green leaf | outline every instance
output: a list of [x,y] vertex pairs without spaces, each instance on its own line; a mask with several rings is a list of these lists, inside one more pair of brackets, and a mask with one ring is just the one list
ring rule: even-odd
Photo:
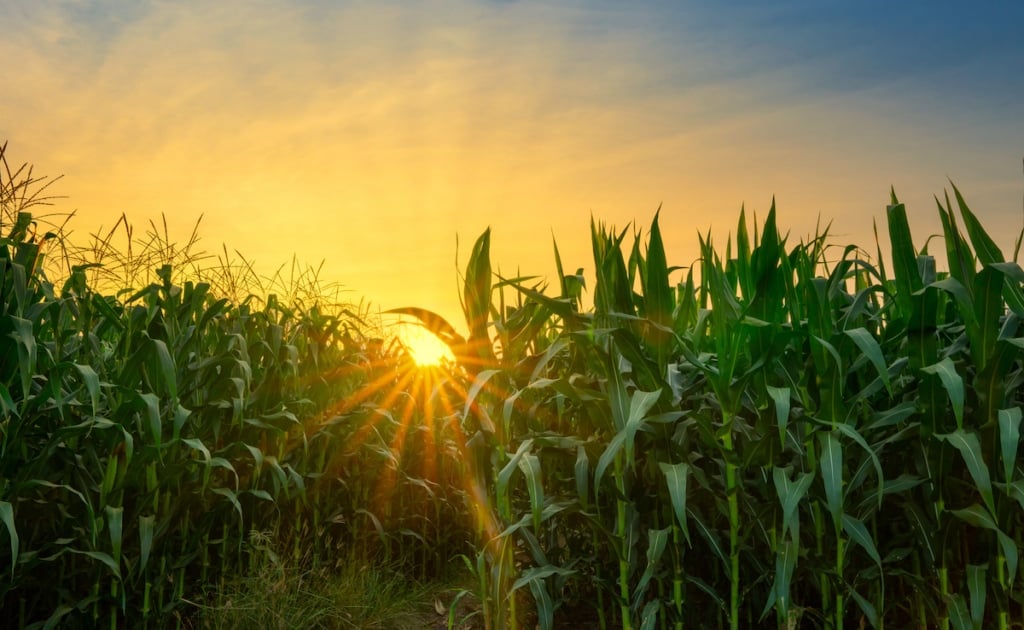
[[144,516],[140,515],[139,520],[140,548],[140,556],[139,573],[142,573],[146,568],[151,553],[155,528],[155,515]]
[[937,375],[947,392],[953,407],[958,429],[963,429],[964,397],[964,386],[962,377],[957,372],[951,358],[947,357],[938,363],[922,368],[922,372]]
[[879,621],[877,611],[874,605],[852,588],[848,586],[847,591],[857,604],[868,621],[876,629],[879,625]]
[[109,554],[103,552],[91,551],[84,551],[71,548],[67,548],[69,552],[89,557],[99,561],[108,567],[114,575],[120,580],[121,576],[118,565]]
[[244,519],[242,508],[235,492],[227,488],[214,488],[212,492],[223,496],[228,499],[235,509],[240,519]]
[[148,422],[149,429],[155,445],[159,447],[162,443],[162,424],[159,406],[159,399],[155,393],[147,393],[137,394],[137,399]]
[[785,447],[785,437],[790,411],[790,402],[791,390],[787,387],[779,388],[771,386],[767,386],[767,392],[774,402],[776,414],[776,418],[781,446]]
[[520,444],[516,452],[502,468],[497,477],[495,493],[498,503],[498,507],[501,517],[507,520],[511,520],[511,495],[509,491],[509,486],[512,475],[519,468],[519,461],[532,449],[533,439],[527,439]]
[[648,317],[661,326],[671,326],[671,317],[675,306],[672,292],[669,281],[669,271],[658,221],[660,213],[656,212],[650,230],[647,253],[644,295]]
[[191,438],[186,438],[181,440],[182,442],[200,453],[204,462],[208,463],[211,459],[211,453],[201,439]]
[[1008,581],[1011,586],[1014,582],[1017,575],[1017,570],[1019,558],[1019,549],[1014,539],[1009,536],[1000,530],[996,530],[997,539],[1002,549],[1003,555],[1006,561],[1008,577]]
[[33,330],[33,321],[9,315],[8,318],[13,329],[8,335],[15,342],[18,356],[18,370],[22,386],[23,397],[27,399],[30,395],[32,378],[35,373],[37,357],[37,346]]
[[1007,570],[1009,577],[1009,581],[1012,585],[1017,573],[1019,551],[1015,541],[999,528],[991,514],[978,504],[974,504],[963,509],[951,511],[955,516],[975,526],[990,530],[995,532],[1007,565]]
[[984,616],[986,600],[986,574],[988,565],[975,565],[969,564],[967,567],[967,577],[970,602],[971,617],[975,628],[981,628]]
[[[700,517],[691,510],[688,510],[689,517],[695,523],[698,532],[710,546],[712,551],[717,558],[721,561],[723,569],[726,571],[730,570],[731,565],[728,557],[724,552],[720,542]],[[705,591],[714,596],[719,602],[723,601],[719,597],[710,591]]]
[[513,592],[533,581],[542,581],[552,576],[557,575],[563,577],[570,577],[578,573],[574,570],[549,564],[541,567],[531,567],[523,570],[520,577],[512,584],[511,591]]
[[167,391],[172,400],[176,401],[178,396],[176,370],[173,359],[164,341],[157,339],[152,339],[151,342],[156,351],[156,355],[162,378],[167,388]]
[[974,627],[968,611],[968,607],[962,596],[959,593],[951,595],[947,603],[947,613],[950,623],[955,630],[973,630]]
[[529,584],[536,606],[539,624],[541,630],[551,630],[554,626],[554,604],[544,581],[540,580],[531,580]]
[[859,432],[851,425],[843,423],[838,423],[831,426],[837,431],[850,438],[865,450],[871,461],[876,472],[877,481],[877,491],[876,498],[877,504],[880,510],[884,492],[884,481],[883,470],[878,456]]
[[595,498],[599,497],[601,484],[604,474],[609,465],[613,462],[615,457],[622,449],[627,436],[626,431],[624,430],[617,433],[611,440],[599,459],[598,463],[595,470],[595,479],[594,484]]
[[661,391],[649,392],[637,390],[633,392],[630,401],[629,415],[625,427],[626,436],[625,447],[626,465],[633,469],[635,458],[635,438],[637,431],[641,429],[648,412],[657,402],[660,397]]
[[88,365],[75,364],[75,368],[79,373],[86,387],[86,389],[90,397],[92,414],[94,417],[98,412],[100,387],[100,383],[98,375],[92,367]]
[[657,627],[658,615],[660,613],[662,606],[662,602],[659,600],[652,600],[646,604],[641,614],[641,623],[640,630],[653,630]]
[[[954,184],[953,189],[966,230],[980,262],[986,265],[1003,264],[1006,260],[1001,251],[984,229],[980,222],[967,205],[958,189]],[[1005,298],[1007,303],[1014,312],[1019,315],[1024,315],[1024,294],[1019,281],[1006,283],[1004,289]]]
[[480,235],[475,243],[467,265],[463,296],[463,307],[470,335],[468,342],[470,353],[486,363],[493,358],[491,344],[488,332],[488,318],[491,302],[491,268],[489,255],[490,227]]
[[996,342],[998,338],[1000,326],[1000,320],[1004,312],[1004,304],[1002,296],[1002,290],[1005,283],[1004,276],[992,267],[986,266],[976,275],[974,283],[974,300],[975,320],[977,324],[977,331],[972,340],[971,354],[979,371],[985,368],[988,362],[993,356]]
[[633,600],[636,602],[642,601],[650,581],[653,577],[657,569],[665,550],[669,536],[670,528],[662,528],[664,529],[649,530],[648,535],[648,544],[646,556],[647,562],[644,572],[633,592]]
[[104,507],[105,515],[113,552],[112,557],[115,563],[120,564],[122,544],[123,520],[124,507],[114,507],[109,505]]
[[814,471],[801,473],[794,482],[790,479],[791,467],[774,467],[773,472],[773,478],[776,490],[783,512],[783,532],[790,532],[793,541],[799,541],[799,524],[798,507],[812,484],[814,477]]
[[528,490],[533,518],[534,532],[540,535],[541,515],[544,505],[544,493],[541,475],[541,466],[539,458],[535,455],[531,453],[525,453],[519,461],[518,465],[526,477]]
[[476,400],[481,391],[490,379],[501,372],[500,370],[492,369],[483,370],[476,374],[474,381],[467,393],[463,413],[464,416],[468,418],[471,410],[475,409],[479,412],[476,415],[482,428],[486,431],[492,434],[495,432],[495,426],[486,411],[477,404]]
[[1001,409],[998,413],[998,421],[1000,432],[1001,451],[1003,463],[1004,481],[1009,484],[1014,478],[1014,470],[1020,439],[1020,426],[1022,418],[1022,411],[1020,407],[1014,407],[1010,409]]
[[18,562],[19,552],[19,539],[14,519],[13,508],[12,504],[6,501],[0,501],[0,518],[6,526],[10,540],[11,558],[11,562],[10,566],[12,579],[13,579]]
[[892,385],[888,373],[888,368],[881,348],[878,342],[873,335],[863,328],[858,328],[844,331],[847,336],[852,339],[864,355],[868,357],[886,388],[891,398],[893,394]]
[[984,461],[979,440],[975,433],[968,433],[959,429],[950,434],[935,434],[937,439],[948,442],[960,452],[978,491],[981,495],[990,513],[996,513],[993,493],[988,468]]
[[677,522],[682,530],[688,544],[691,544],[686,516],[687,486],[689,471],[689,465],[683,462],[672,465],[660,461],[659,466],[665,476]]
[[577,457],[574,470],[577,492],[579,499],[584,510],[587,509],[589,502],[589,481],[590,477],[589,460],[585,447],[580,444],[577,448]]
[[893,205],[889,206],[887,211],[892,257],[896,287],[895,299],[899,306],[899,311],[907,316],[911,313],[911,296],[924,286],[916,262],[917,253],[914,247],[904,204],[898,204],[893,194]]
[[773,586],[775,597],[775,604],[781,620],[789,619],[789,609],[791,601],[790,594],[790,589],[793,575],[799,554],[799,548],[798,543],[786,538],[779,545],[776,556],[775,582]]
[[843,528],[851,540],[862,547],[881,569],[882,561],[872,538],[863,522],[848,514],[843,514],[842,518]]
[[828,508],[837,527],[840,526],[843,507],[843,462],[842,445],[837,435],[830,431],[819,433],[819,441],[821,448],[820,466],[827,502]]
[[982,506],[978,504],[973,504],[965,508],[951,511],[951,513],[968,523],[975,526],[994,531],[998,531],[998,527],[995,521],[989,512]]

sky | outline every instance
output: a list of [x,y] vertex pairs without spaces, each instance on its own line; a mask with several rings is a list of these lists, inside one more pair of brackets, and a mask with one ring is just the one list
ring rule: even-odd
[[296,259],[322,268],[321,279],[341,283],[352,301],[369,300],[374,310],[406,306],[429,307],[459,324],[458,275],[478,234],[490,226],[493,266],[504,275],[539,275],[554,283],[553,237],[568,271],[582,266],[591,279],[590,220],[646,230],[658,207],[670,265],[690,266],[697,257],[699,233],[710,231],[722,250],[742,207],[763,217],[775,198],[780,226],[796,241],[828,221],[836,244],[874,248],[872,221],[883,227],[890,186],[907,205],[917,245],[940,230],[934,198],[955,183],[1006,253],[1024,223],[1024,37],[1024,3],[927,1],[654,2],[457,0],[430,2],[63,0],[0,0],[4,37],[0,39],[0,143],[7,140],[9,161],[33,163],[37,174],[64,175],[50,191],[65,196],[56,208],[75,212],[72,238],[86,238],[126,214],[138,230],[165,215],[173,234],[185,240],[200,217],[201,250],[238,250],[267,274]]

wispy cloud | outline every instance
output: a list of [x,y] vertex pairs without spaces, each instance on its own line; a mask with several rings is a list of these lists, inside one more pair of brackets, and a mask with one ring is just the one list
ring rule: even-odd
[[1024,53],[1010,36],[1011,9],[956,10],[953,20],[919,5],[869,5],[729,3],[497,2],[114,2],[2,2],[6,36],[0,43],[7,73],[0,108],[0,136],[46,171],[67,173],[63,188],[81,210],[83,228],[111,221],[122,209],[141,219],[163,211],[190,220],[205,211],[207,239],[227,242],[272,263],[296,253],[313,262],[325,257],[340,279],[390,305],[398,298],[451,311],[454,234],[466,240],[488,224],[496,226],[495,251],[505,264],[548,266],[550,242],[536,236],[554,228],[570,264],[585,264],[589,212],[622,224],[636,217],[645,221],[661,201],[669,245],[691,249],[694,231],[715,224],[745,201],[763,207],[776,193],[794,225],[812,224],[818,212],[831,216],[880,210],[890,183],[926,201],[949,177],[978,184],[986,203],[1014,201],[1024,129],[1013,111],[1023,89],[1008,70]]

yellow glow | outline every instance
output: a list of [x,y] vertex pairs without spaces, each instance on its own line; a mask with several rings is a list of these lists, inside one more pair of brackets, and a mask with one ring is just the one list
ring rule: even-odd
[[404,323],[398,325],[398,338],[407,349],[418,366],[438,366],[445,362],[454,361],[454,356],[450,348],[436,336],[420,325]]

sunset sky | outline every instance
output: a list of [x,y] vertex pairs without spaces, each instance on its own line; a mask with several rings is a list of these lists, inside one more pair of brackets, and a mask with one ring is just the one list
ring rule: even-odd
[[7,139],[9,159],[33,163],[38,173],[64,176],[52,192],[68,196],[57,208],[79,212],[71,226],[80,237],[113,224],[123,211],[139,226],[164,213],[183,239],[202,214],[202,248],[216,253],[224,242],[270,271],[293,258],[324,266],[324,276],[383,309],[413,304],[457,318],[456,236],[462,264],[479,232],[491,225],[493,263],[505,274],[553,275],[552,234],[557,238],[565,267],[592,270],[589,235],[590,216],[623,227],[633,220],[645,230],[659,205],[670,265],[690,265],[697,253],[697,233],[711,229],[722,249],[743,205],[763,216],[775,195],[781,226],[796,240],[830,219],[836,242],[872,245],[872,218],[883,224],[890,185],[907,205],[918,246],[938,228],[933,197],[953,180],[1006,252],[1022,225],[1024,186],[1024,3],[927,1],[653,2],[446,1],[442,2],[169,2],[0,0],[0,142]]

